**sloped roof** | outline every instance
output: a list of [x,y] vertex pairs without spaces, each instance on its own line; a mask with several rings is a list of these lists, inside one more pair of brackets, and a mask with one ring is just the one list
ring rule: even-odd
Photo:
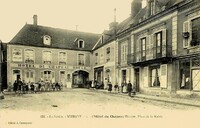
[[[31,46],[42,47],[59,48],[63,49],[82,50],[91,51],[91,50],[94,46],[98,40],[100,36],[100,34],[96,34],[83,32],[69,30],[56,28],[41,26],[36,25],[26,24],[17,34],[9,43],[10,44],[15,44]],[[47,46],[43,44],[43,38],[41,38],[45,35],[47,35],[51,37],[51,45],[49,46]],[[84,40],[84,48],[78,48],[78,41],[79,39]]]
[[129,17],[120,23],[116,26],[116,30],[113,29],[104,31],[102,35],[103,37],[103,43],[99,42],[98,43],[94,49],[96,49],[106,44],[111,42],[111,41],[115,40],[115,33],[116,31],[116,35],[120,32],[126,29],[131,25],[133,19],[131,16]]
[[[146,12],[147,10],[148,12],[147,7],[145,7],[141,9],[134,17],[130,16],[116,26],[116,35],[117,35],[124,32],[126,30],[130,28],[135,26],[136,25],[140,24],[141,21],[148,19],[147,17],[146,19]],[[159,4],[159,8],[158,13],[162,11],[164,11],[169,8],[175,5],[180,3],[181,2],[185,0],[157,0],[158,3],[156,4]],[[103,43],[99,42],[98,43],[95,47],[94,49],[96,49],[114,40],[115,38],[115,34],[113,30],[107,30],[106,33],[104,31],[102,35],[104,35],[104,42]],[[162,10],[162,7],[165,7],[165,10]],[[109,36],[105,36],[106,35],[111,35]]]

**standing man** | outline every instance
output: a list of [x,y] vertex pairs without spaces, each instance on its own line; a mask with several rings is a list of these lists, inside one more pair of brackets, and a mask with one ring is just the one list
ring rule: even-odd
[[128,94],[131,98],[132,87],[132,85],[129,80],[127,87]]

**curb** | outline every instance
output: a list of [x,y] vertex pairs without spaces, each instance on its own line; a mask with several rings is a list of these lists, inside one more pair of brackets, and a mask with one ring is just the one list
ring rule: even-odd
[[155,97],[155,99],[153,98],[143,97],[135,95],[134,97],[147,100],[156,101],[167,103],[176,104],[183,105],[196,107],[200,107],[200,105],[187,103],[181,102],[172,101],[160,99],[156,99]]
[[[173,101],[169,100],[160,99],[147,97],[140,96],[136,94],[137,95],[135,95],[132,97],[130,98],[139,98],[137,100],[143,99],[146,100],[156,101],[161,102],[175,104],[183,105],[187,106],[200,107],[200,105],[196,104],[194,104],[182,102]],[[126,94],[120,93],[116,93],[116,95],[115,96],[119,95],[118,96],[120,95],[125,96],[126,96]],[[104,90],[98,91],[100,90],[95,90],[93,91],[103,92],[101,93],[106,93],[106,89],[104,92]],[[111,93],[114,94],[115,94],[115,93]],[[171,99],[173,100],[173,98]]]

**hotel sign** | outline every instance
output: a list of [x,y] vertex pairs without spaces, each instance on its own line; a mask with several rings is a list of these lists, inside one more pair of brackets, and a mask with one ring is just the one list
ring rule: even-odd
[[31,68],[46,69],[65,69],[80,70],[90,70],[91,68],[90,67],[82,66],[73,66],[59,65],[50,65],[36,64],[22,64],[20,63],[18,64],[13,63],[12,62],[11,67],[22,68]]

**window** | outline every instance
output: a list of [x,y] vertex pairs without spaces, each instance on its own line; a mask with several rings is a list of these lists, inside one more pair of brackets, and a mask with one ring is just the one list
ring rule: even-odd
[[103,63],[105,59],[104,56],[104,49],[102,47],[100,50],[100,63]]
[[24,58],[25,59],[25,63],[34,63],[34,50],[30,49],[25,49]]
[[12,56],[13,54],[12,59],[13,61],[20,62],[22,61],[22,50],[20,49],[13,49],[12,52]]
[[46,70],[48,71],[45,71],[41,72],[41,77],[44,81],[45,82],[50,82],[54,83],[55,81],[55,77],[54,72],[50,71]]
[[153,53],[153,58],[155,58],[166,57],[168,53],[169,55],[170,53],[170,51],[167,51],[167,46],[168,48],[167,41],[167,31],[166,29],[162,29],[152,34],[151,39],[150,47],[153,49],[153,52],[150,53]]
[[162,39],[162,32],[159,32],[155,34],[156,40],[156,53],[161,53]]
[[109,46],[106,50],[106,60],[107,62],[110,61],[110,48]]
[[151,79],[151,87],[160,87],[160,67],[154,67],[153,69],[152,67],[150,71],[151,75],[151,77],[150,75]]
[[52,58],[52,56],[51,51],[43,51],[43,63],[46,64],[51,64]]
[[85,65],[84,62],[84,54],[78,54],[78,65],[80,66],[84,66]]
[[192,25],[192,37],[191,46],[195,46],[200,45],[200,17],[198,18],[197,18],[191,21]]
[[34,77],[35,79],[34,72],[35,71],[28,70],[26,71],[25,72],[25,80],[27,81],[24,81],[28,83],[29,82],[35,82]]
[[78,43],[78,48],[84,48],[84,41],[83,40],[79,40]]
[[122,43],[121,46],[121,61],[122,63],[126,63],[127,61],[128,49],[128,45],[127,41],[126,41]]
[[197,18],[193,19],[189,21],[185,21],[183,24],[183,46],[184,48],[188,48],[190,45],[191,47],[200,45],[200,17]]
[[44,45],[51,45],[51,37],[47,35],[46,35],[44,36],[43,37],[43,41]]
[[141,39],[141,43],[142,47],[141,46],[142,50],[141,48],[142,53],[142,57],[146,57],[146,37]]
[[66,52],[59,52],[59,64],[66,64],[67,62],[67,56]]

